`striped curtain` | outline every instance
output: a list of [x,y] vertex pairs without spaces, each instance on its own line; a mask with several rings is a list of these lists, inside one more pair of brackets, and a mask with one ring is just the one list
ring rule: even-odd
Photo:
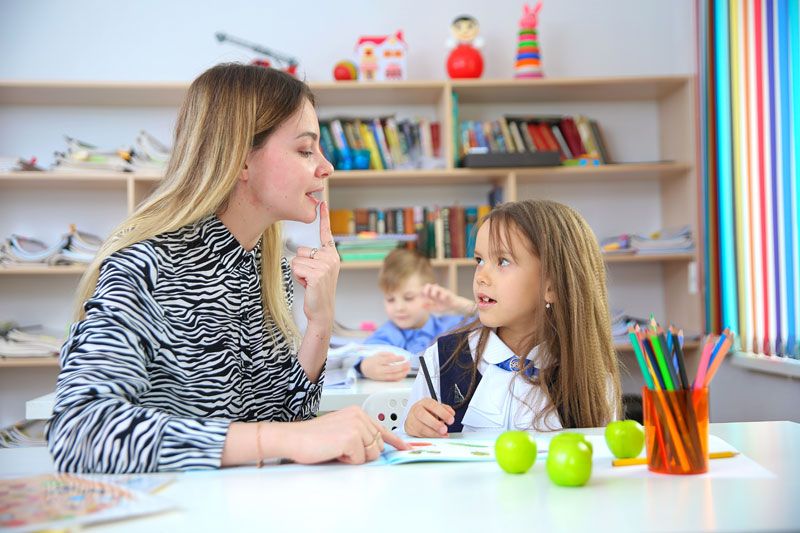
[[706,329],[717,333],[727,326],[737,334],[742,352],[800,358],[800,237],[798,218],[800,199],[800,0],[698,0],[700,139],[705,240]]

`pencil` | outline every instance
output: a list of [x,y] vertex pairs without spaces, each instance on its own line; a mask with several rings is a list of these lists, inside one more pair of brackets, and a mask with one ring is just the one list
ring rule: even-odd
[[[636,458],[616,459],[612,460],[612,466],[623,466],[642,465],[647,464],[648,460],[646,457],[638,457]],[[731,458],[737,456],[740,452],[727,451],[722,452],[713,452],[709,454],[709,459],[714,459]]]
[[432,383],[430,375],[425,361],[423,356],[419,356],[420,366],[424,375],[429,391],[431,398],[438,402],[439,401]]

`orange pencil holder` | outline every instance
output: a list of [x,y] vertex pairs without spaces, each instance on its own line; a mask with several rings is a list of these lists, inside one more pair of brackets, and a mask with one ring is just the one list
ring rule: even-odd
[[708,469],[708,388],[697,390],[656,391],[643,387],[643,410],[645,430],[646,450],[649,470],[657,473],[685,475],[706,473]]

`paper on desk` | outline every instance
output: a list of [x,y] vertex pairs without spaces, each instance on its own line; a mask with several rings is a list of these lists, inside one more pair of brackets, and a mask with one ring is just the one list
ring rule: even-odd
[[340,389],[353,387],[358,379],[356,372],[353,368],[326,369],[325,376],[323,384],[323,389]]
[[343,346],[329,349],[327,368],[341,368],[345,366],[352,366],[360,358],[364,358],[369,357],[381,352],[387,352],[401,356],[410,361],[412,369],[417,368],[419,364],[418,358],[412,353],[402,348],[396,346],[385,344],[364,344],[352,342]]
[[97,522],[115,520],[165,511],[174,507],[173,503],[159,497],[81,476],[66,474],[45,474],[21,478],[0,480],[0,526],[3,531],[18,533],[46,529],[59,529]]

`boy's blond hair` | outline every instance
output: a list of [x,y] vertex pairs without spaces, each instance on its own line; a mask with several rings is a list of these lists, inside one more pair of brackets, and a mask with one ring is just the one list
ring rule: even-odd
[[392,292],[396,290],[404,283],[413,276],[417,275],[422,283],[435,283],[435,278],[432,266],[428,258],[424,257],[417,252],[406,249],[395,249],[385,257],[382,267],[379,274],[379,287],[385,293]]

